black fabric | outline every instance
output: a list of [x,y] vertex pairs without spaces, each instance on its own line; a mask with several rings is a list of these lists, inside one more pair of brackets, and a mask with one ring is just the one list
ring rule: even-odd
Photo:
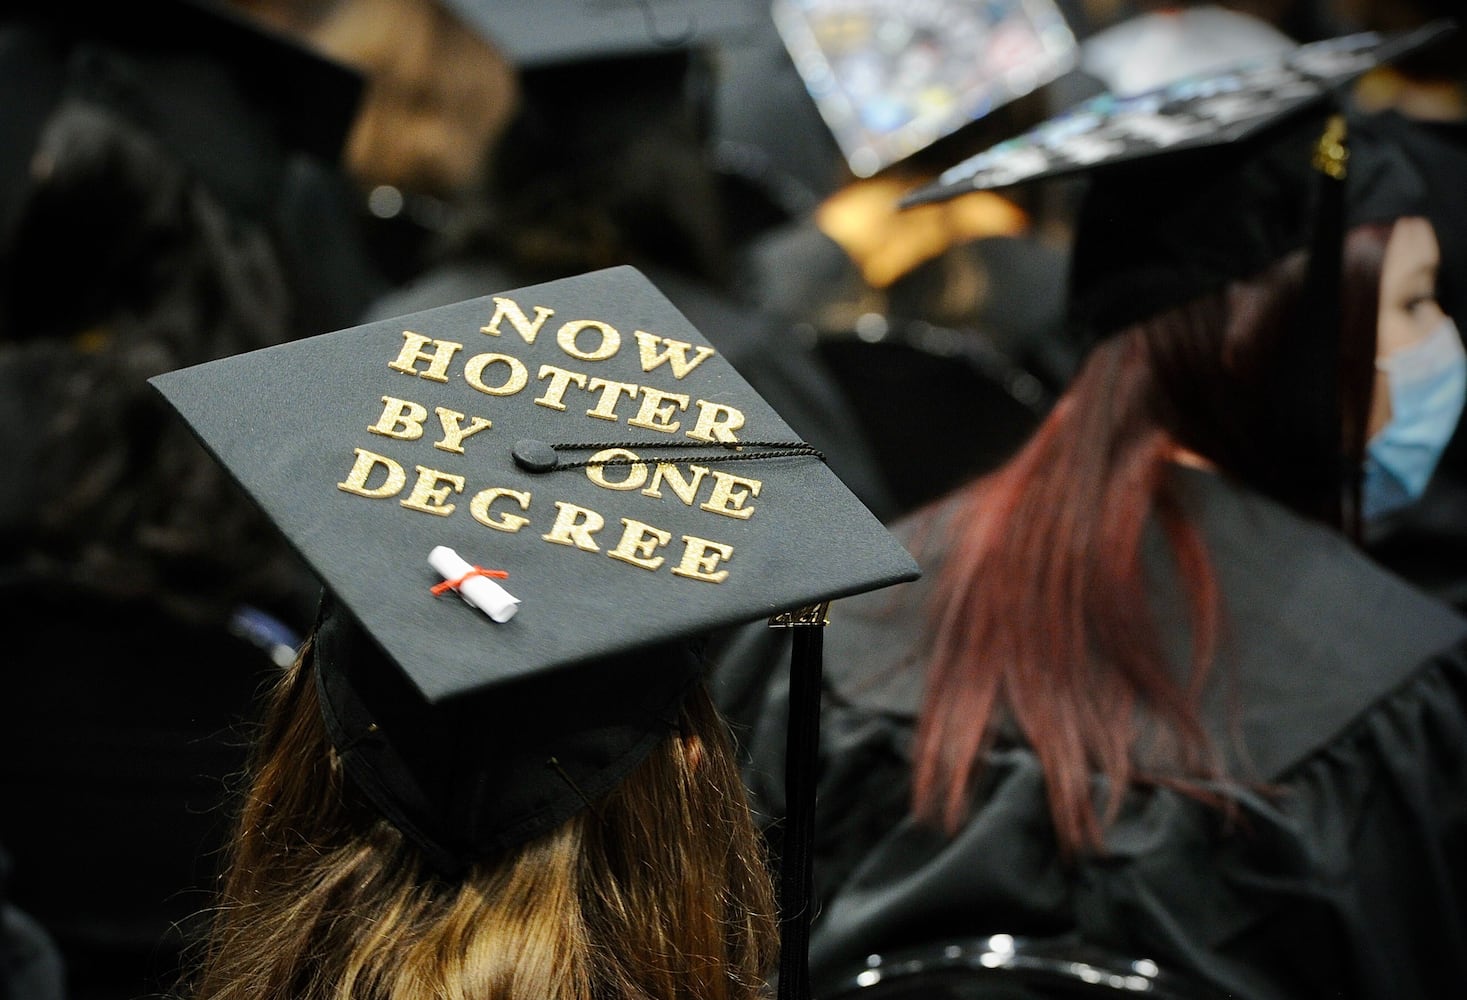
[[[244,173],[258,168],[258,136],[246,130],[232,134],[229,127],[254,129],[258,121],[267,120],[271,141],[333,161],[344,142],[365,83],[359,74],[213,0],[150,0],[126,7],[83,0],[13,0],[7,6],[7,19],[45,33],[51,46],[71,59],[75,82],[165,140],[175,154],[215,181],[219,190],[245,194],[254,187]],[[221,97],[251,109],[251,121],[240,121],[229,115],[230,104],[210,105]],[[110,63],[112,52],[130,52],[128,64]],[[218,116],[200,112],[213,106]]]
[[520,67],[563,65],[590,58],[621,57],[682,50],[694,45],[737,36],[751,28],[756,12],[752,5],[721,0],[443,0],[450,11],[509,56]]
[[735,245],[742,245],[776,222],[803,217],[834,191],[845,170],[840,151],[780,38],[772,18],[765,15],[742,39],[719,46],[719,69],[711,111],[712,123],[709,155],[721,176],[748,187],[761,211],[755,218],[729,217],[729,233]]
[[63,971],[59,954],[46,931],[24,912],[3,902],[3,893],[0,893],[0,1000],[62,1000],[65,996]]
[[786,765],[784,787],[786,806],[780,868],[780,914],[781,942],[777,997],[781,1000],[808,1000],[810,993],[808,960],[809,930],[812,919],[813,860],[820,710],[823,664],[823,635],[824,623],[794,625],[790,669],[788,725],[785,748]]
[[8,902],[11,863],[4,851],[0,848],[0,1000],[64,1000],[64,975],[60,955],[49,935],[32,917]]
[[945,200],[972,190],[991,190],[1053,178],[1148,169],[1168,161],[1179,172],[1209,171],[1209,164],[1243,151],[1263,149],[1281,130],[1326,106],[1339,106],[1351,81],[1373,68],[1439,42],[1456,31],[1453,22],[1442,20],[1390,35],[1368,32],[1327,39],[1195,77],[1186,77],[1135,95],[1100,94],[1068,109],[1014,139],[998,144],[946,170],[936,181],[903,197],[905,206]]
[[281,187],[273,203],[271,221],[287,275],[296,276],[293,284],[296,295],[292,328],[307,336],[334,329],[354,321],[368,304],[390,287],[391,278],[370,248],[370,226],[350,181],[328,161],[293,155],[285,166]]
[[[949,199],[963,193],[1082,175],[1089,181],[1077,220],[1068,302],[1069,324],[1084,348],[1105,335],[1253,274],[1297,248],[1326,246],[1316,240],[1318,212],[1332,201],[1320,196],[1315,152],[1327,118],[1347,109],[1346,87],[1368,69],[1444,38],[1456,29],[1448,22],[1435,22],[1412,31],[1388,35],[1363,33],[1311,44],[1135,95],[1101,95],[947,170],[937,182],[906,195],[902,204],[913,205]],[[1348,225],[1398,217],[1421,199],[1420,181],[1391,146],[1366,142],[1348,149]]]
[[442,875],[459,878],[468,862],[517,845],[555,827],[611,791],[676,725],[681,701],[702,670],[691,644],[660,645],[594,664],[594,683],[577,683],[574,697],[555,693],[566,684],[564,677],[536,678],[515,688],[464,699],[451,707],[429,705],[343,608],[327,595],[315,633],[314,660],[327,732],[349,779],[377,810],[415,843]]
[[[999,932],[1048,937],[1065,933],[1199,977],[1237,998],[1427,998],[1454,994],[1467,965],[1467,622],[1375,566],[1340,537],[1207,473],[1180,470],[1187,504],[1206,534],[1231,622],[1204,714],[1236,778],[1264,778],[1282,787],[1278,797],[1243,791],[1237,825],[1228,828],[1216,813],[1170,790],[1132,793],[1107,837],[1108,854],[1067,866],[1058,861],[1038,758],[1026,745],[1003,743],[987,759],[973,816],[951,840],[907,817],[912,727],[921,694],[924,583],[835,603],[827,643],[816,871],[818,913],[810,948],[816,986],[870,953],[933,940]],[[749,779],[766,813],[778,815],[784,700],[778,637],[750,630],[727,649],[715,676],[717,698],[751,730]],[[1158,611],[1168,621],[1179,612],[1167,562],[1153,545]],[[898,531],[913,542],[941,535],[942,509],[929,521],[908,521]],[[1163,637],[1168,649],[1186,650],[1186,630],[1172,626]],[[926,580],[942,556],[923,559]]]
[[[255,696],[294,641],[283,632],[267,639],[272,650],[237,632],[229,613],[244,609],[252,629],[269,623],[265,609],[299,629],[308,624],[318,589],[307,573],[272,573],[279,546],[200,451],[142,379],[148,372],[346,323],[378,288],[344,233],[334,162],[355,110],[357,75],[236,19],[222,4],[163,1],[127,4],[5,3],[0,30],[0,446],[11,472],[0,479],[0,593],[9,626],[0,673],[0,838],[16,858],[12,900],[54,941],[64,961],[69,1000],[125,1000],[174,988],[185,948],[202,929],[231,815],[225,802],[244,763]],[[277,280],[280,244],[297,253]]]
[[4,695],[0,699],[0,786],[5,789],[0,838],[15,861],[10,898],[52,936],[66,964],[69,996],[76,1000],[121,1000],[170,988],[182,969],[182,951],[202,928],[230,821],[229,792],[245,765],[257,691],[272,678],[276,667],[259,647],[219,626],[189,624],[144,601],[129,602],[93,592],[9,577],[0,587],[7,612],[19,624],[5,639]]
[[[119,248],[106,244],[108,213],[120,193],[100,190],[96,177],[85,190],[53,193],[31,166],[44,125],[63,109],[83,107],[147,137],[167,160],[199,183],[232,213],[268,229],[282,250],[296,302],[295,335],[317,333],[346,324],[388,284],[364,249],[360,213],[337,166],[363,83],[357,73],[263,30],[220,5],[184,0],[151,0],[149,15],[111,5],[27,3],[0,19],[0,82],[10,80],[25,99],[9,102],[0,118],[0,182],[0,257],[5,263],[0,299],[12,336],[49,329],[67,301],[54,275],[74,269],[74,229],[87,231],[101,263]],[[86,301],[86,288],[70,292]]]
[[[1082,203],[1070,274],[1069,325],[1082,350],[1104,335],[1257,273],[1294,250],[1339,246],[1320,233],[1319,216],[1341,195],[1313,163],[1332,104],[1319,101],[1310,113],[1303,112],[1248,143],[1129,163],[1095,173]],[[1427,193],[1423,176],[1372,116],[1356,113],[1347,116],[1343,224],[1347,227],[1424,213]]]
[[[1352,345],[1340,345],[1340,280],[1343,232],[1356,226],[1425,213],[1426,187],[1419,171],[1368,115],[1326,116],[1335,104],[1320,101],[1311,113],[1302,111],[1249,143],[1136,162],[1096,174],[1081,204],[1068,291],[1069,330],[1082,353],[1106,336],[1258,274],[1293,251],[1307,252],[1302,294],[1289,320],[1291,336],[1282,341],[1256,393],[1275,438],[1270,448],[1231,458],[1233,471],[1254,482],[1266,482],[1271,495],[1292,507],[1343,524],[1341,502],[1355,495],[1355,460],[1342,436],[1341,357]],[[1319,167],[1337,146],[1345,175]]]
[[[1076,363],[1070,343],[1062,334],[1066,255],[1028,237],[988,237],[954,245],[881,291],[867,285],[851,258],[808,217],[769,230],[742,252],[738,294],[791,325],[787,339],[800,338],[797,356],[814,355],[853,413],[845,434],[864,438],[890,499],[882,515],[889,520],[933,500],[970,477],[993,468],[1032,432],[1055,391],[1072,375]],[[951,446],[953,433],[967,442],[959,455]],[[972,308],[953,309],[951,302],[971,298]]]
[[772,228],[740,247],[733,282],[736,295],[787,322],[803,322],[815,327],[827,325],[824,314],[834,303],[856,303],[868,287],[855,263],[843,248],[821,230],[813,214],[805,214]]

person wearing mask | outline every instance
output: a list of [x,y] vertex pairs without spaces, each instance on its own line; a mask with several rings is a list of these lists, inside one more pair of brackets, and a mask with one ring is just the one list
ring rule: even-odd
[[[1465,372],[1454,329],[1432,298],[1437,251],[1417,172],[1365,117],[1325,119],[1327,88],[1390,50],[1360,38],[1296,51],[1281,65],[1239,72],[1157,104],[1089,106],[956,171],[927,197],[1085,166],[1090,181],[1079,221],[1068,313],[1086,361],[1049,416],[1012,460],[898,526],[924,570],[923,583],[833,607],[848,626],[828,648],[816,876],[821,909],[811,940],[816,981],[839,983],[905,947],[1000,933],[1144,960],[1224,995],[1262,1000],[1310,995],[1381,998],[1438,997],[1461,978],[1467,908],[1460,773],[1467,762],[1467,620],[1381,568],[1358,547],[1362,515],[1383,497],[1370,458],[1422,409],[1461,410]],[[761,801],[777,812],[778,728],[784,697],[772,682],[757,720],[748,773]],[[723,698],[746,707],[765,650],[752,637],[724,677]]]

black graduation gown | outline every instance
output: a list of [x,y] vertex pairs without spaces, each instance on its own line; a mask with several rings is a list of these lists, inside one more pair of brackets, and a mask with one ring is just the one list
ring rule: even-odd
[[63,1000],[64,984],[61,959],[54,944],[43,928],[27,914],[7,901],[10,863],[6,854],[0,848],[0,1000]]
[[[78,459],[84,436],[73,435],[63,461],[50,437],[59,387],[77,356],[68,335],[117,312],[150,318],[138,335],[165,344],[147,364],[181,347],[177,330],[198,328],[261,341],[189,335],[193,361],[348,324],[383,286],[356,242],[354,210],[334,161],[355,109],[357,77],[216,5],[178,0],[148,6],[149,18],[121,5],[8,4],[0,21],[0,80],[9,85],[0,115],[0,450],[0,598],[8,627],[0,647],[0,838],[15,863],[0,935],[0,976],[13,975],[16,998],[43,1000],[57,975],[42,934],[59,950],[70,1000],[119,1000],[171,989],[184,966],[183,950],[204,928],[232,812],[228,796],[245,764],[257,690],[277,672],[270,653],[245,627],[271,623],[261,609],[301,611],[295,629],[305,627],[317,585],[302,569],[297,594],[263,593],[241,621],[202,623],[178,618],[150,594],[133,599],[31,573],[27,557],[48,544],[37,531],[38,513],[62,500],[71,475],[116,462],[139,473],[155,458],[140,428],[167,406],[141,381],[140,349],[126,375],[138,381],[113,414],[136,446]],[[116,154],[63,186],[33,185],[31,161],[46,126],[75,104],[148,141],[148,156],[170,168],[156,183],[175,184],[175,174],[197,180],[210,194],[212,228],[269,234],[289,283],[291,311],[267,329],[274,303],[225,325],[218,297],[188,295],[200,282],[198,270],[173,265],[184,247],[218,238],[214,230],[182,230],[189,219],[175,200],[165,213],[150,200],[155,178]],[[126,280],[160,253],[173,286],[156,300]],[[206,593],[216,584],[201,568],[195,588]],[[185,317],[178,304],[188,301],[201,310]],[[228,280],[255,280],[242,269]]]
[[[873,952],[994,932],[1036,936],[1071,935],[1209,982],[1235,997],[1262,1000],[1291,997],[1426,998],[1459,994],[1467,969],[1467,621],[1381,570],[1338,535],[1207,473],[1179,469],[1189,507],[1206,532],[1231,624],[1204,712],[1238,776],[1259,776],[1278,786],[1278,796],[1242,792],[1238,823],[1229,829],[1218,813],[1172,791],[1132,792],[1106,839],[1107,853],[1064,864],[1057,856],[1037,757],[1026,745],[1001,745],[989,758],[972,817],[952,839],[918,825],[907,816],[912,727],[920,700],[922,604],[936,559],[924,559],[924,581],[835,603],[827,631],[815,872],[818,906],[810,957],[816,986]],[[719,697],[736,718],[751,723],[749,782],[767,815],[782,815],[785,690],[781,634],[767,629],[741,634],[717,676]],[[1238,740],[1229,742],[1227,677],[1233,677]],[[1154,589],[1164,622],[1176,607],[1165,582]],[[1185,650],[1184,627],[1173,626],[1166,640]],[[910,520],[898,529],[910,540],[919,528]]]

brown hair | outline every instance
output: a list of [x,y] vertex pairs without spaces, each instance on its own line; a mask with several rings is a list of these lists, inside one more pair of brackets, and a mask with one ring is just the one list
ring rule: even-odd
[[466,193],[480,177],[494,143],[510,121],[520,100],[517,74],[509,59],[436,0],[233,0],[259,19],[307,40],[329,56],[357,68],[367,79],[366,94],[346,146],[347,170],[364,190],[382,184],[448,199]]
[[[1169,785],[1226,810],[1228,800],[1206,790],[1225,776],[1223,760],[1203,724],[1198,705],[1212,666],[1224,612],[1206,545],[1168,469],[1182,448],[1201,455],[1224,474],[1267,495],[1295,454],[1282,447],[1265,387],[1289,338],[1298,336],[1304,261],[1295,254],[1259,276],[1131,327],[1101,342],[1035,436],[1004,467],[966,487],[958,502],[930,609],[930,669],[916,736],[913,812],[951,832],[963,824],[982,761],[1001,729],[1010,725],[1041,761],[1058,846],[1065,855],[1102,847],[1104,829],[1122,805],[1121,789],[1142,784]],[[1361,227],[1346,242],[1339,381],[1346,460],[1360,467],[1373,357],[1383,228]],[[1150,599],[1141,546],[1148,522],[1158,525],[1174,558],[1192,642],[1190,670],[1179,680],[1167,662]],[[1320,517],[1329,505],[1348,511],[1359,484],[1339,496],[1300,498],[1299,513]],[[1097,805],[1096,774],[1117,791]],[[1152,749],[1142,760],[1143,733]]]
[[577,1000],[657,997],[661,1000],[745,1000],[760,994],[776,948],[771,885],[723,722],[700,684],[681,708],[680,726],[616,790],[557,829],[506,854],[481,860],[455,883],[435,877],[414,846],[352,793],[324,731],[308,646],[275,693],[233,845],[219,909],[191,993],[198,1000],[285,998],[292,1000],[442,1000],[508,998]]

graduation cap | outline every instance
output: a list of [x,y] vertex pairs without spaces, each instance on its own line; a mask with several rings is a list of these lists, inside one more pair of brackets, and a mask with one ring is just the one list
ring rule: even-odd
[[990,190],[1082,173],[1095,177],[1113,174],[1130,163],[1143,170],[1175,159],[1179,169],[1193,170],[1199,161],[1181,155],[1201,151],[1217,156],[1240,150],[1245,156],[1266,146],[1276,129],[1341,102],[1341,89],[1371,69],[1434,43],[1456,30],[1450,21],[1437,21],[1414,30],[1387,35],[1364,32],[1306,44],[1202,76],[1187,77],[1146,92],[1125,96],[1105,93],[1085,101],[1030,130],[945,170],[933,183],[910,193],[903,202],[910,205],[941,201],[975,190]]
[[[821,602],[915,578],[909,554],[670,303],[635,268],[617,267],[322,335],[158,376],[151,381],[313,568],[328,590],[317,632],[317,661],[327,727],[352,782],[445,872],[549,830],[615,785],[664,733],[697,669],[678,641],[766,617],[799,624],[795,673],[818,701]],[[786,899],[786,915],[809,919],[799,896]],[[808,871],[791,877],[808,893]],[[789,950],[803,962],[802,940]]]
[[1076,62],[1077,42],[1056,6],[1049,0],[1031,0],[1020,5],[957,0],[912,3],[907,0],[774,0],[770,11],[792,61],[854,174],[864,178],[904,159],[1063,74]]
[[1347,86],[1373,67],[1425,47],[1455,30],[1448,21],[1390,35],[1369,32],[1329,39],[1131,96],[1101,95],[951,168],[903,200],[909,206],[944,200],[966,193],[1083,174],[1086,184],[1078,215],[1067,296],[1068,330],[1081,352],[1113,332],[1261,272],[1296,249],[1310,251],[1297,334],[1272,374],[1281,434],[1297,437],[1293,460],[1271,474],[1280,497],[1303,509],[1333,510],[1357,473],[1343,458],[1336,381],[1339,333],[1339,284],[1343,233],[1348,226],[1420,213],[1420,176],[1397,149],[1374,138],[1368,118],[1348,111]]
[[579,61],[679,50],[717,38],[733,36],[751,29],[756,6],[743,0],[444,0],[445,5],[467,24],[502,50],[516,65],[527,69]]

